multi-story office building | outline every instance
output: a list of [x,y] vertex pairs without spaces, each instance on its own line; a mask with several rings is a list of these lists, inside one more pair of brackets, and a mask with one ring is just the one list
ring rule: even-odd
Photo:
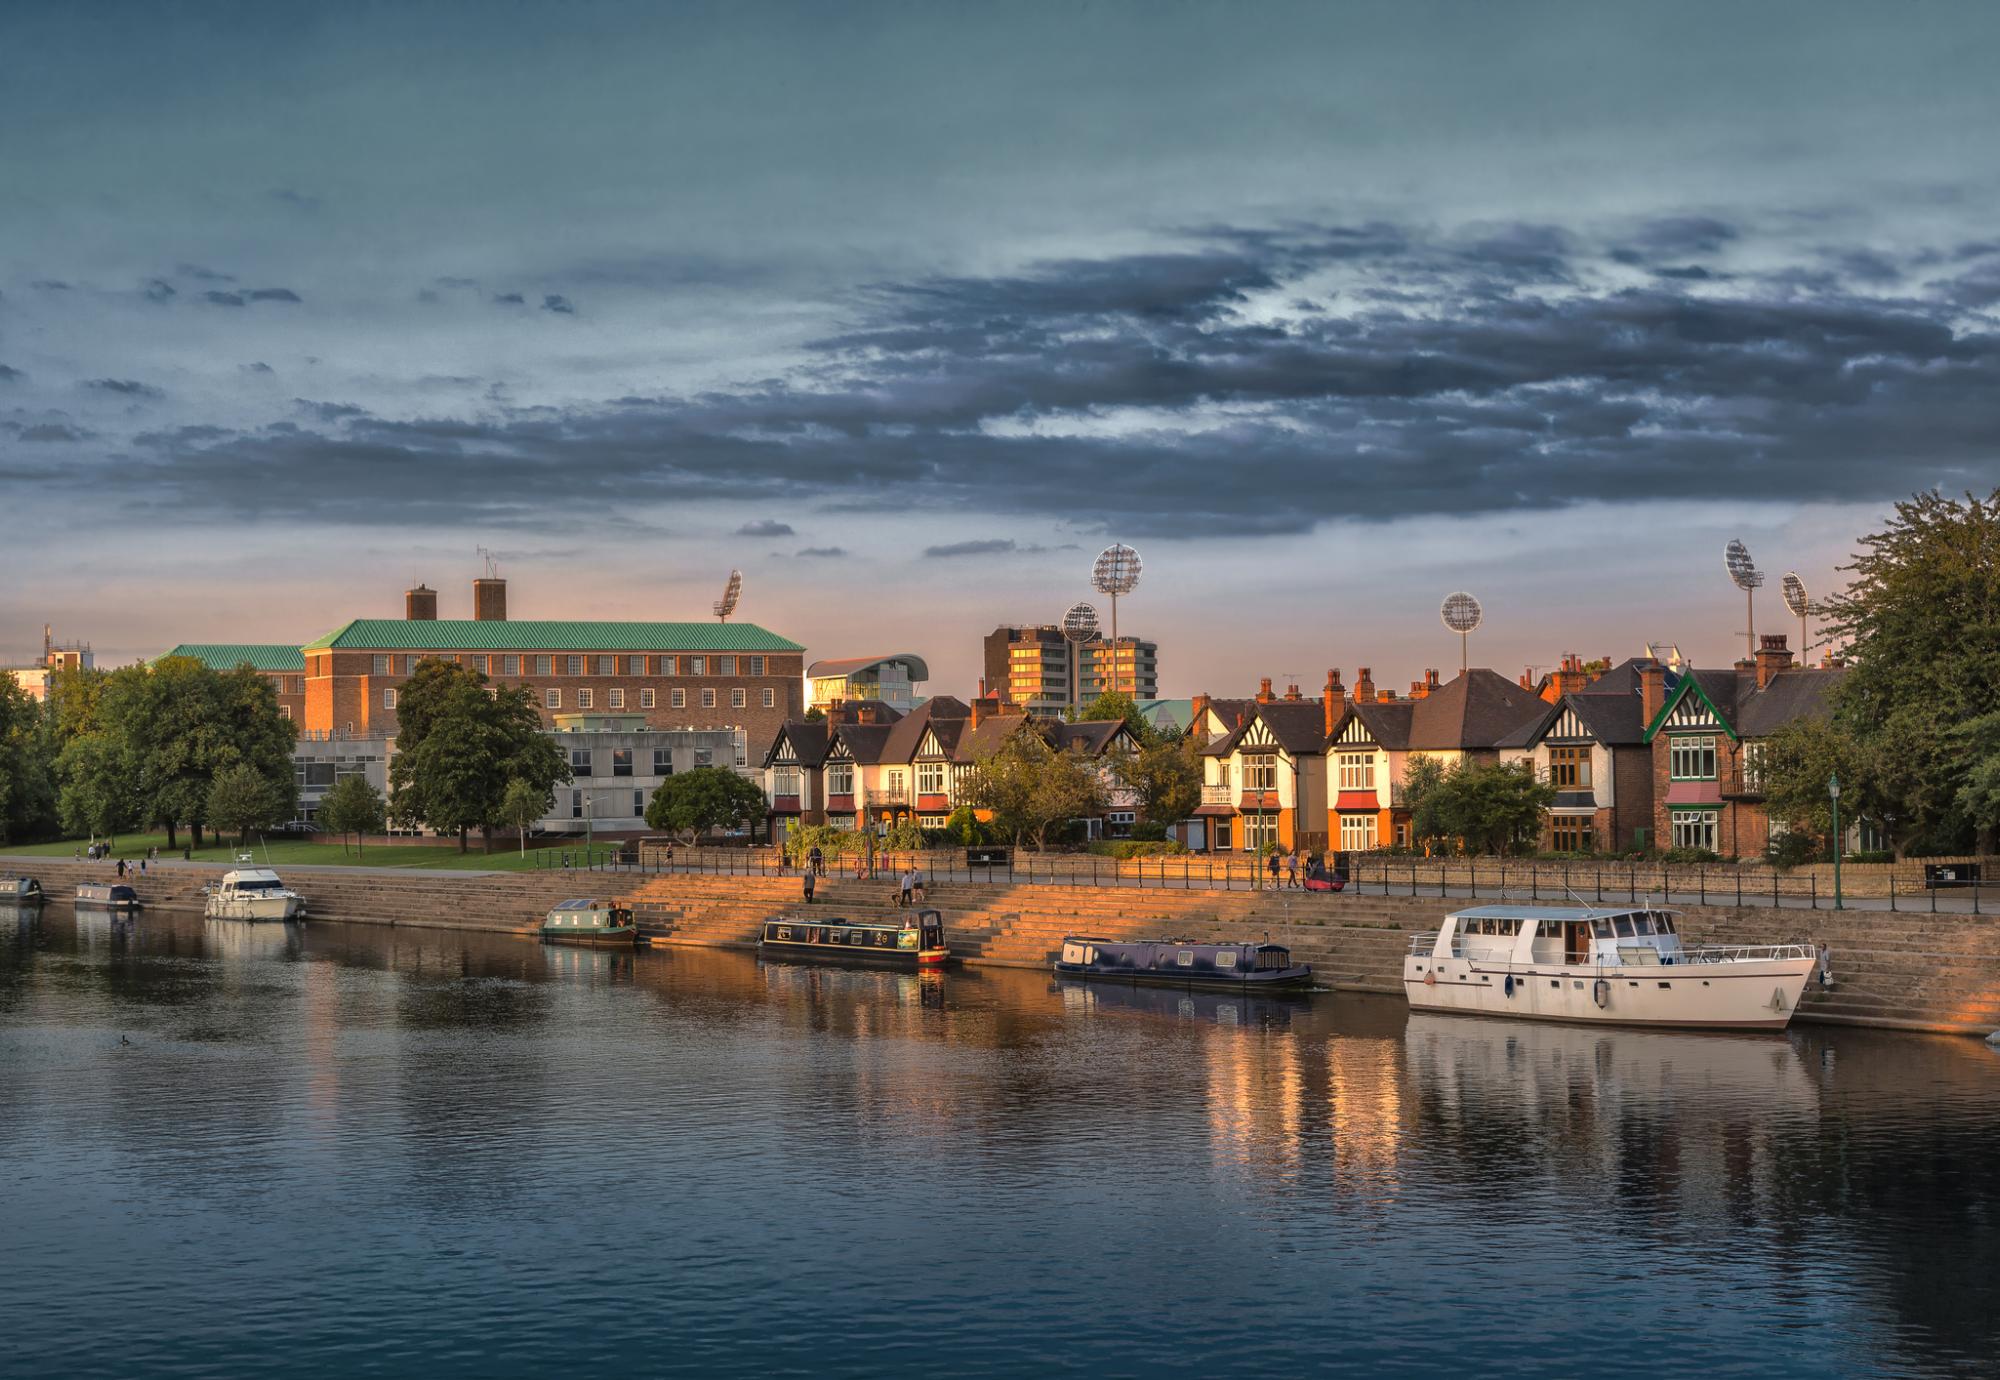
[[915,654],[902,653],[882,656],[815,661],[807,670],[807,709],[824,709],[833,704],[868,700],[884,702],[902,714],[914,708],[920,688],[928,679],[927,663]]
[[984,639],[984,675],[986,692],[1033,714],[1057,714],[1077,703],[1076,667],[1070,643],[1056,625],[998,627]]
[[32,666],[0,668],[0,675],[9,675],[35,701],[47,701],[51,679],[64,670],[90,669],[94,667],[94,657],[90,644],[80,642],[59,644],[54,641],[52,627],[45,624],[43,649],[40,661]]
[[1105,692],[1120,691],[1137,700],[1158,699],[1157,643],[1130,637],[1122,637],[1115,640],[1101,640],[1083,644],[1078,650],[1078,701],[1087,704]]

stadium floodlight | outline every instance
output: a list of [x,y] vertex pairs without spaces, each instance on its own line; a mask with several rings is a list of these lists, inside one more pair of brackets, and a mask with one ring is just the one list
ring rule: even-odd
[[1072,643],[1079,644],[1095,640],[1099,635],[1099,624],[1097,612],[1091,604],[1079,602],[1065,612],[1061,626],[1064,636]]
[[1747,656],[1754,659],[1756,651],[1756,638],[1754,626],[1754,592],[1764,584],[1764,574],[1756,566],[1745,544],[1739,539],[1732,539],[1727,545],[1725,552],[1726,568],[1734,584],[1746,593],[1746,636]]
[[1458,591],[1447,595],[1441,606],[1440,615],[1445,627],[1461,635],[1461,674],[1469,669],[1469,634],[1482,624],[1483,611],[1477,599],[1468,592]]
[[1110,688],[1119,689],[1124,688],[1116,683],[1117,669],[1121,659],[1117,651],[1119,641],[1118,626],[1118,598],[1132,592],[1138,583],[1142,569],[1141,556],[1135,549],[1121,543],[1115,543],[1098,554],[1093,566],[1092,579],[1093,588],[1111,599],[1112,666],[1114,682]]
[[732,569],[728,578],[723,596],[713,604],[713,612],[720,622],[726,622],[736,609],[740,598],[742,587],[742,571]]

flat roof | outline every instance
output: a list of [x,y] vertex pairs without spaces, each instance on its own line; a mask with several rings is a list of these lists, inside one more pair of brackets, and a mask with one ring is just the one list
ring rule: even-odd
[[803,652],[803,646],[751,623],[539,620],[446,620],[356,619],[304,645],[305,650],[350,649],[396,651],[479,651],[620,652]]
[[1477,918],[1526,918],[1560,920],[1581,920],[1628,914],[1674,911],[1674,907],[1664,904],[1629,903],[1596,907],[1512,906],[1498,905],[1474,907],[1451,912],[1452,917]]
[[186,657],[196,659],[215,670],[228,671],[246,663],[258,671],[304,671],[305,665],[302,650],[298,645],[278,644],[180,644],[148,664],[154,664],[168,657]]
[[914,654],[900,653],[869,657],[823,660],[812,663],[807,672],[808,678],[851,677],[867,670],[893,663],[905,663],[908,667],[912,681],[926,681],[930,678],[927,665],[922,658]]

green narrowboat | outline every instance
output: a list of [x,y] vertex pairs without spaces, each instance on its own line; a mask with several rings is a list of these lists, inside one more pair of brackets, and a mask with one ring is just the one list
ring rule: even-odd
[[546,941],[592,944],[632,945],[636,943],[637,928],[631,910],[616,903],[586,898],[565,900],[549,911],[540,929],[540,936]]

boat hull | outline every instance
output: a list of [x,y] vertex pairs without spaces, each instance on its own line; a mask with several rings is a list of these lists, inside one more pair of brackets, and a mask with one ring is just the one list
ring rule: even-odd
[[205,908],[206,918],[251,921],[283,921],[305,918],[306,902],[301,896],[287,896],[227,897],[211,897]]
[[775,960],[824,962],[833,964],[892,968],[907,971],[932,970],[944,967],[949,958],[949,949],[905,950],[895,948],[764,939],[758,945],[759,956]]
[[140,901],[132,897],[113,897],[100,894],[93,894],[80,887],[73,903],[79,908],[128,913],[136,912],[141,906]]
[[1104,968],[1086,964],[1070,964],[1059,960],[1052,965],[1055,975],[1068,979],[1117,984],[1238,991],[1300,991],[1311,986],[1312,976],[1309,967],[1253,971],[1234,976],[1175,969]]
[[561,929],[542,928],[540,937],[544,942],[584,945],[613,946],[634,946],[637,938],[636,925],[599,930]]
[[1579,1023],[1693,1029],[1784,1029],[1818,965],[1810,958],[1631,966],[1567,966],[1433,958],[1427,955],[1405,958],[1404,987],[1413,1010]]

